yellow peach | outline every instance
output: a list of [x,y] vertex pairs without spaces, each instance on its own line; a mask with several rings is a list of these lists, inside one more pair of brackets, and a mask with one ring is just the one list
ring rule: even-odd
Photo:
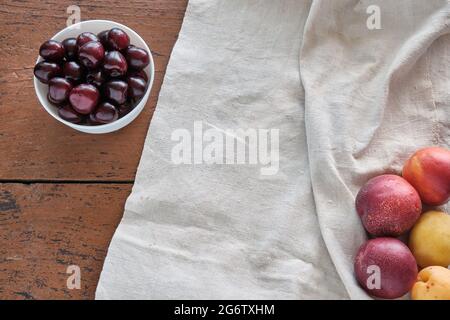
[[432,266],[424,269],[419,272],[417,281],[414,285],[411,292],[411,298],[414,300],[450,300],[450,270],[446,268],[439,266]]
[[430,266],[437,266],[448,267],[450,264],[450,215],[439,211],[430,211],[421,215],[421,216],[411,231],[409,242],[409,246],[420,267],[424,268]]

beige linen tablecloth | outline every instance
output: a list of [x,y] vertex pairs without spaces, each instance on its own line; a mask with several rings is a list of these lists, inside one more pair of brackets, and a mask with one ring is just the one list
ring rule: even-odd
[[[358,247],[367,239],[354,208],[354,198],[359,188],[372,176],[386,172],[398,172],[406,158],[417,148],[429,145],[449,146],[450,6],[447,0],[356,1],[240,0],[190,0],[182,29],[169,64],[156,111],[151,123],[132,193],[126,203],[124,216],[112,240],[96,293],[96,299],[360,299],[370,298],[358,287],[353,275],[353,259]],[[216,161],[201,156],[208,153],[207,142],[227,137],[250,150],[255,142],[235,134],[239,129],[260,133],[272,132],[269,146],[274,156],[269,163],[260,155],[256,162],[228,163],[217,159],[226,155],[219,152]],[[192,163],[181,163],[177,152],[182,136],[191,135],[183,156]],[[206,139],[200,147],[197,139]],[[259,152],[265,144],[256,144]]]

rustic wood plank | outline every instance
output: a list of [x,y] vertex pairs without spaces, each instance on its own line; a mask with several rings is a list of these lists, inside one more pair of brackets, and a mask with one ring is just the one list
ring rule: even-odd
[[152,48],[156,66],[156,77],[151,96],[142,114],[128,127],[116,133],[98,136],[79,133],[66,127],[50,117],[40,105],[35,95],[33,84],[33,69],[40,44],[64,27],[67,19],[66,9],[73,1],[46,0],[22,1],[4,0],[0,5],[0,116],[2,123],[0,130],[0,180],[33,180],[37,179],[52,180],[94,180],[125,181],[134,179],[144,140],[157,100],[170,54],[179,32],[188,0],[120,1],[116,0],[80,1],[75,2],[81,7],[81,20],[98,19],[113,20],[126,25],[137,31]]
[[[125,201],[131,190],[131,184],[0,184],[0,299],[94,299],[95,290],[110,240],[122,216]],[[66,285],[67,277],[66,270],[69,265],[78,265],[81,270],[81,289],[69,290]]]

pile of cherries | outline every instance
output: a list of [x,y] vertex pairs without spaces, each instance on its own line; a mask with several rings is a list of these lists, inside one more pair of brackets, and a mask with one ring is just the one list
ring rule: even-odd
[[129,113],[144,95],[147,87],[148,77],[143,70],[150,62],[149,53],[145,50],[130,44],[130,39],[126,32],[118,28],[103,31],[96,35],[90,32],[81,33],[77,38],[68,38],[61,42],[49,40],[42,44],[40,48],[40,56],[45,60],[35,65],[34,74],[39,81],[48,84],[49,88],[47,97],[50,102],[58,107],[58,113],[61,118],[72,123],[91,125],[96,125],[110,123]]

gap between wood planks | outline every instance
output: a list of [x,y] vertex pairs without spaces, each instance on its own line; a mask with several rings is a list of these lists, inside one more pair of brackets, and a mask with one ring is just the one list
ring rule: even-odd
[[134,184],[134,180],[62,180],[40,179],[0,179],[0,184],[27,184],[25,185],[34,184],[125,184]]

